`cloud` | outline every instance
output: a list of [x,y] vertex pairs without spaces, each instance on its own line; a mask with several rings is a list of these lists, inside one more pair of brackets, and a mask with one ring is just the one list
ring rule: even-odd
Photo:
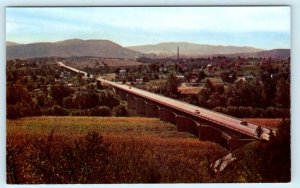
[[[7,39],[22,38],[27,38],[27,42],[35,35],[34,39],[57,40],[74,37],[86,39],[95,37],[124,42],[123,45],[131,45],[137,43],[142,43],[142,40],[150,41],[151,38],[154,42],[160,40],[169,40],[183,41],[187,39],[191,42],[204,38],[199,35],[205,33],[204,37],[210,37],[210,33],[220,39],[225,33],[231,41],[237,40],[236,35],[240,33],[284,33],[289,36],[290,34],[290,7],[273,7],[96,7],[82,8],[74,7],[70,8],[66,7],[44,8],[7,8],[6,22],[7,28]],[[217,37],[218,33],[221,37]]]

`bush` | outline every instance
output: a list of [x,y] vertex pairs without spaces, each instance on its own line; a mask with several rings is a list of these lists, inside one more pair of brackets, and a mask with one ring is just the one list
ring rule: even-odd
[[38,104],[33,102],[28,103],[25,101],[21,101],[23,102],[18,102],[17,104],[13,105],[7,105],[7,118],[10,119],[15,119],[28,116],[38,116],[42,115],[40,108]]
[[120,105],[114,108],[115,116],[128,116],[128,111],[127,106],[126,106],[123,104]]
[[69,115],[74,116],[111,116],[111,111],[109,107],[105,106],[100,106],[93,108],[89,109],[81,110],[74,112],[73,112]]
[[105,106],[98,106],[100,107],[96,107],[88,110],[88,116],[111,116],[111,111],[109,107]]
[[58,105],[54,105],[51,109],[45,111],[44,114],[45,115],[61,116],[68,116],[69,114],[69,112],[65,109]]
[[19,111],[16,106],[17,105],[7,105],[7,118],[10,119],[16,119],[20,117],[20,115]]

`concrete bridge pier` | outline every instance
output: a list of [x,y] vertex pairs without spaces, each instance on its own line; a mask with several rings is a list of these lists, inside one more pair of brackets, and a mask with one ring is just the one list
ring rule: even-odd
[[210,141],[215,142],[227,148],[228,148],[227,141],[227,139],[223,137],[223,132],[215,128],[208,126],[202,125],[198,127],[199,139],[205,141]]
[[177,116],[176,113],[175,113],[170,110],[163,108],[162,107],[159,111],[159,116],[160,120],[171,123],[175,125],[176,123],[175,119],[176,119]]
[[147,103],[146,108],[146,116],[149,117],[154,117],[158,118],[159,116],[159,112],[160,108],[156,105],[155,104]]
[[137,98],[136,101],[136,110],[137,114],[146,115],[146,108],[147,104],[146,101],[145,101],[141,99]]
[[187,117],[183,116],[177,116],[175,120],[176,122],[177,130],[181,132],[188,132],[195,135],[196,136],[198,136],[198,126],[199,126],[197,122]]

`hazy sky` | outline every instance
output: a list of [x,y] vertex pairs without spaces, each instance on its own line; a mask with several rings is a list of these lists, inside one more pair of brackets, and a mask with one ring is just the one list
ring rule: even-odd
[[147,44],[154,44],[162,42],[190,42],[203,44],[224,45],[251,46],[265,49],[282,48],[290,48],[290,7],[183,7],[107,7],[79,8],[70,7],[56,8],[6,8],[6,40],[21,43],[44,42],[51,42],[74,38],[87,39],[105,39],[113,41],[123,46]]

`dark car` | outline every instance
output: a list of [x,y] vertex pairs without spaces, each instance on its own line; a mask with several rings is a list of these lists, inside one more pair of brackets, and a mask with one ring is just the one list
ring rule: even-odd
[[199,110],[195,110],[196,115],[197,114],[200,114],[200,111]]
[[248,123],[245,121],[243,121],[239,124],[243,125],[248,126]]

